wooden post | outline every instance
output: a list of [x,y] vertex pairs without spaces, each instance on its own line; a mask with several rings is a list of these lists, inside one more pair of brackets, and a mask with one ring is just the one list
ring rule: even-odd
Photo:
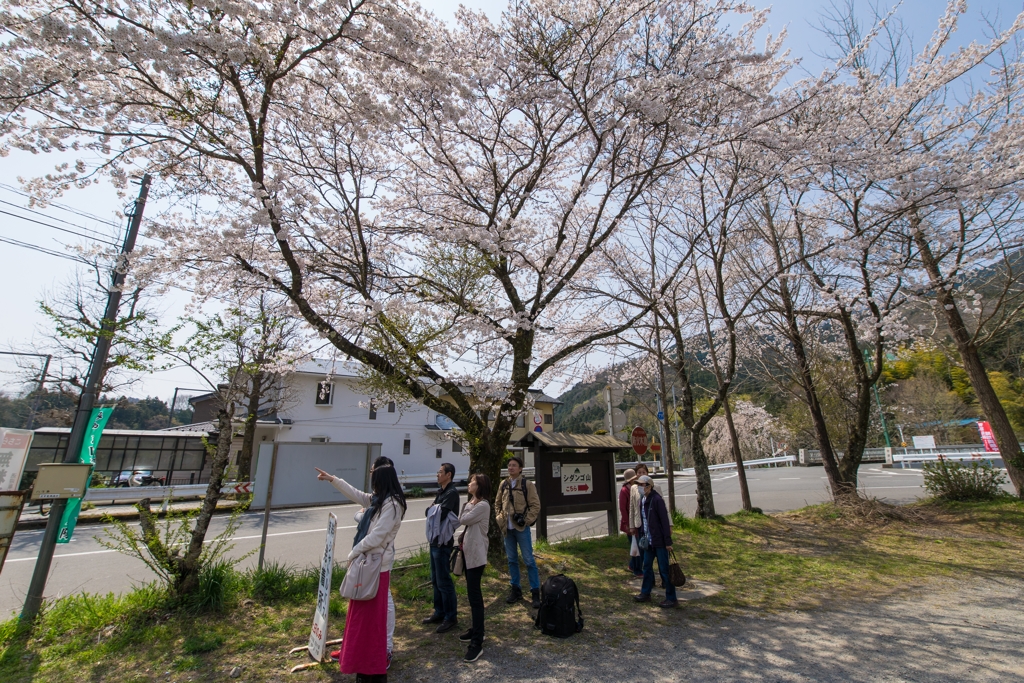
[[277,455],[278,455],[278,444],[276,441],[273,446],[268,484],[267,494],[265,502],[264,514],[258,562],[258,571],[262,571],[264,564],[265,549],[268,530],[271,507],[273,486],[275,476]]

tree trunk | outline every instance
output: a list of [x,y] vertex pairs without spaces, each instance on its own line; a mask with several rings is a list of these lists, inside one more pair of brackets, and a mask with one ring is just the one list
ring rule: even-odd
[[995,393],[979,355],[977,347],[965,323],[926,238],[918,225],[914,233],[914,239],[921,255],[922,262],[929,277],[931,287],[936,293],[937,301],[944,314],[952,336],[962,360],[964,368],[984,414],[992,427],[999,451],[1018,496],[1024,499],[1024,454],[1021,450],[1019,441],[1011,425],[1004,408]]
[[714,504],[711,480],[706,454],[703,448],[700,430],[689,429],[691,451],[695,466],[695,473],[697,488],[697,504],[696,517],[707,519],[714,518],[716,514]]
[[658,389],[662,411],[661,425],[664,436],[662,447],[665,453],[666,471],[668,490],[668,507],[670,518],[675,514],[676,510],[673,453],[671,445],[672,433],[669,427],[665,376],[663,351],[660,336],[660,326],[658,316],[655,314],[655,325],[658,361],[659,385]]
[[838,464],[818,397],[801,331],[799,327],[791,294],[786,279],[781,279],[780,284],[780,294],[787,326],[786,335],[793,347],[793,354],[796,361],[800,383],[803,390],[821,455],[824,469],[829,482],[833,498],[837,499],[850,496],[856,496],[856,486],[850,488],[839,469]]
[[232,437],[232,416],[234,412],[234,403],[221,407],[218,416],[218,426],[219,432],[216,450],[213,454],[210,479],[205,497],[199,514],[196,518],[189,545],[181,561],[181,571],[178,577],[178,585],[173,588],[177,595],[186,595],[197,589],[201,568],[201,555],[206,534],[214,512],[221,495],[220,491],[223,483],[224,473],[229,460]]
[[263,392],[263,385],[266,374],[259,370],[251,379],[251,383],[247,398],[247,411],[244,428],[242,444],[238,461],[238,472],[237,477],[239,482],[247,482],[251,480],[251,467],[259,407]]
[[487,475],[491,482],[491,496],[489,502],[491,509],[490,521],[488,526],[489,554],[492,564],[500,568],[504,560],[504,536],[496,521],[496,500],[499,487],[501,483],[501,466],[503,457],[507,447],[507,437],[501,442],[500,447],[495,447],[493,438],[489,435],[477,440],[472,440],[469,447],[470,453],[470,473],[480,473]]
[[724,415],[728,428],[734,458],[737,468],[741,497],[742,509],[748,512],[752,511],[752,506],[740,447],[728,399],[727,397],[723,404]]

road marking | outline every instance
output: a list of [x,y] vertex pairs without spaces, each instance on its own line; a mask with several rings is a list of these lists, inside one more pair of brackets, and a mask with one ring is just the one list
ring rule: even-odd
[[920,485],[906,485],[904,486],[872,486],[869,488],[876,489],[894,489],[911,488],[920,489],[924,487]]
[[802,478],[779,478],[779,481],[786,480],[799,480]]

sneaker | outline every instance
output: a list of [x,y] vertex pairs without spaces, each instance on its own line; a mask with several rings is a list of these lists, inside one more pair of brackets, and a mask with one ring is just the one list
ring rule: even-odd
[[435,613],[430,616],[426,618],[422,619],[421,623],[425,625],[434,624],[438,624],[443,622],[444,618],[442,614]]
[[659,603],[659,607],[664,608],[673,608],[678,607],[678,600],[666,599]]
[[651,598],[650,594],[641,593],[634,596],[634,601],[640,603],[651,602]]
[[463,661],[467,663],[474,662],[479,659],[483,652],[482,647],[480,646],[475,646],[471,645],[467,651]]
[[506,604],[513,604],[517,602],[521,601],[523,596],[521,588],[518,586],[512,586],[509,593],[508,597],[506,599]]
[[473,630],[472,628],[459,635],[459,642],[470,642],[471,640]]
[[532,597],[531,608],[540,610],[541,604],[540,589],[534,589],[530,592],[532,593]]
[[390,669],[393,659],[393,651],[388,651],[387,653],[387,657],[386,670]]
[[331,660],[336,661],[340,661],[341,649],[333,651],[330,652],[330,656]]
[[443,621],[438,627],[435,632],[439,634],[445,633],[455,628],[458,622],[455,619],[450,621]]

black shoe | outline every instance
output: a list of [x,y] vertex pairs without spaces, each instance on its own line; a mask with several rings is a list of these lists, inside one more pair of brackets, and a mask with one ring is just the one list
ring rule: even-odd
[[429,617],[422,619],[421,623],[425,625],[432,624],[437,624],[443,622],[444,618],[442,614],[435,613]]
[[455,628],[458,622],[455,619],[450,621],[443,621],[438,627],[435,632],[439,634],[445,633]]
[[651,598],[650,594],[645,594],[641,593],[633,597],[634,601],[640,603],[651,602]]
[[460,642],[470,642],[472,637],[473,630],[472,628],[464,632],[459,637]]
[[471,645],[467,651],[463,661],[469,663],[474,662],[481,657],[483,651],[481,646],[475,645]]
[[521,601],[523,596],[521,588],[518,586],[512,586],[509,593],[508,597],[506,599],[506,604],[513,604],[517,602]]
[[659,603],[659,607],[664,608],[673,608],[678,607],[678,600],[666,599]]
[[531,605],[533,609],[540,609],[541,605],[540,590],[538,589],[532,589],[532,603]]

